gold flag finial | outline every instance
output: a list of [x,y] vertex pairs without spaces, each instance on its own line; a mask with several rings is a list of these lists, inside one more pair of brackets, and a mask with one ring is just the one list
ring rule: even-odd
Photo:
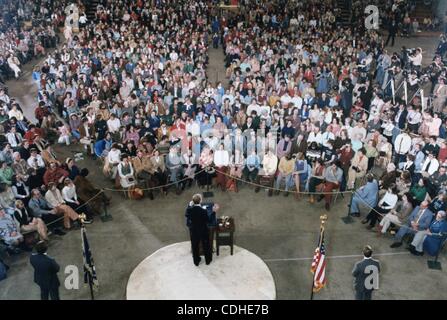
[[83,214],[79,214],[79,220],[80,220],[83,225],[86,219],[87,221],[87,218],[85,214],[86,213],[81,213]]

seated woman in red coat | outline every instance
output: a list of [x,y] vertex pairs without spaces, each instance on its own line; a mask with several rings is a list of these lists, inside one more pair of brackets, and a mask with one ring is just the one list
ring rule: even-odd
[[48,168],[44,174],[43,179],[46,186],[47,184],[47,187],[50,182],[56,183],[54,184],[59,185],[63,184],[65,178],[68,177],[69,173],[67,171],[60,167],[58,167],[56,162],[51,162]]
[[34,144],[35,140],[38,138],[43,138],[43,133],[41,129],[36,127],[35,125],[31,125],[30,124],[29,129],[26,133],[25,132],[24,139],[29,141],[30,144]]

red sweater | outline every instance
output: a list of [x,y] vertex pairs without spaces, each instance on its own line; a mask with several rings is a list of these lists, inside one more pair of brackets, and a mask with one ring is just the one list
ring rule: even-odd
[[438,160],[440,164],[441,166],[447,158],[447,148],[441,148],[439,151],[438,158]]

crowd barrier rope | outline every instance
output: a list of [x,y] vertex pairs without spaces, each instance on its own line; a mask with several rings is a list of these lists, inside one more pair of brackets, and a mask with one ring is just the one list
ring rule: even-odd
[[[171,182],[167,184],[153,187],[147,188],[138,188],[142,191],[149,191],[166,188],[180,183],[183,182],[187,181],[191,179],[190,177],[186,177],[173,182]],[[122,189],[103,188],[104,191],[117,192],[128,192],[129,190],[124,188]],[[199,174],[207,170],[207,168],[205,168],[199,171],[194,174],[194,178]]]
[[[97,198],[97,197],[103,193],[104,193],[104,189],[102,189],[96,194],[85,202],[76,208],[75,211],[87,205],[92,201]],[[47,224],[45,225],[49,226],[58,222],[64,219],[64,216],[61,217],[55,220],[50,222]]]

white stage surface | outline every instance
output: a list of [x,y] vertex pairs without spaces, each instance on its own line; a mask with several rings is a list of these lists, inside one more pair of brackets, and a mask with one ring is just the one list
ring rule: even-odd
[[141,262],[133,271],[128,281],[126,295],[128,300],[224,300],[228,299],[241,300],[274,300],[276,296],[276,289],[273,277],[266,264],[256,255],[238,246],[234,246],[234,254],[230,255],[230,247],[221,247],[219,256],[213,254],[213,260],[210,265],[206,265],[203,256],[200,264],[197,268],[193,263],[190,241],[174,244],[161,248]]

